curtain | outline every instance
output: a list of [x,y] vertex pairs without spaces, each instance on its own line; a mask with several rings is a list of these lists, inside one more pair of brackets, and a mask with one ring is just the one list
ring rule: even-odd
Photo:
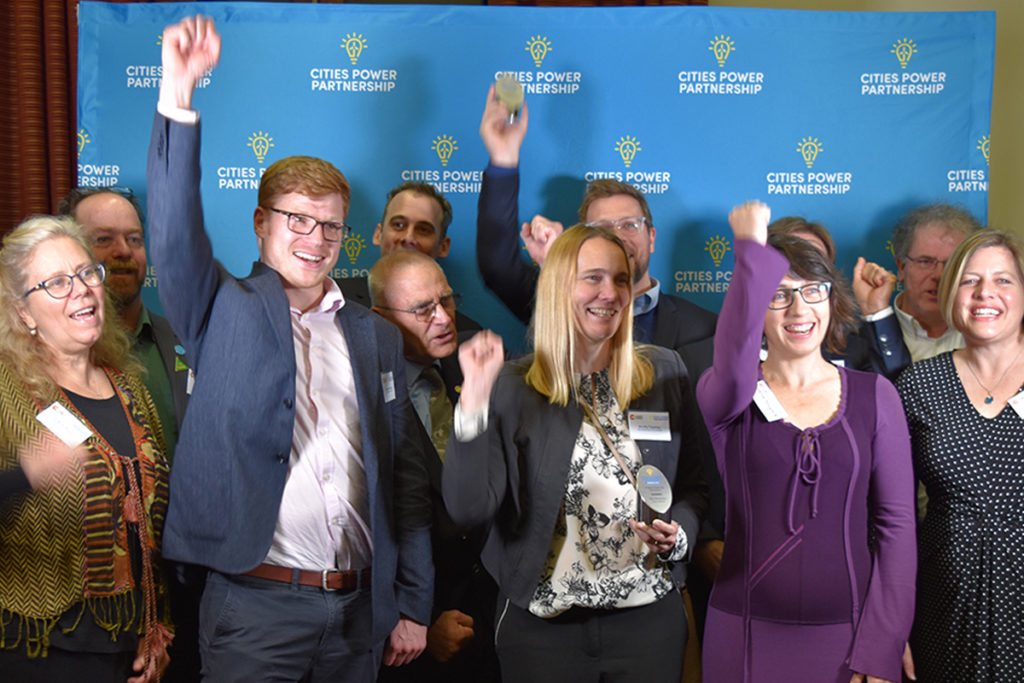
[[75,179],[76,115],[74,104],[77,32],[74,0],[4,0],[0,5],[0,50],[3,69],[0,76],[0,231],[4,234],[32,213],[51,213],[57,201],[72,188]]

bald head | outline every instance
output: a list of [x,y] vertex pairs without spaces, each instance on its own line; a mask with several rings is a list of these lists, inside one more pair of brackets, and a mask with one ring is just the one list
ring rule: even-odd
[[457,334],[454,319],[455,305],[452,291],[440,266],[430,257],[418,251],[398,250],[381,257],[369,272],[369,285],[373,309],[398,327],[403,336],[404,354],[408,359],[425,364],[452,354],[457,348]]

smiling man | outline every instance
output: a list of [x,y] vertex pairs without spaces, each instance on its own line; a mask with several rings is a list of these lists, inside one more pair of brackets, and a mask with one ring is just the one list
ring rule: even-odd
[[[372,243],[380,248],[381,258],[397,251],[412,251],[421,253],[436,261],[448,256],[451,240],[447,233],[453,217],[451,204],[443,194],[432,185],[424,182],[406,182],[391,189],[386,196],[383,214],[373,233]],[[371,306],[371,296],[368,278],[356,276],[336,279],[345,297],[366,306]],[[455,321],[465,331],[482,329],[480,324],[456,310]]]
[[147,166],[153,261],[160,275],[159,291],[166,313],[190,351],[197,379],[178,448],[163,544],[164,556],[210,569],[199,612],[203,679],[221,682],[265,680],[371,682],[380,664],[405,665],[424,649],[431,602],[430,501],[422,435],[408,399],[400,334],[393,326],[361,306],[345,300],[330,275],[345,236],[351,186],[339,170],[323,159],[297,155],[276,161],[262,175],[253,221],[260,257],[249,276],[238,280],[214,260],[200,200],[200,125],[190,100],[197,82],[220,61],[220,37],[209,17],[188,17],[164,31],[162,53],[163,76]]

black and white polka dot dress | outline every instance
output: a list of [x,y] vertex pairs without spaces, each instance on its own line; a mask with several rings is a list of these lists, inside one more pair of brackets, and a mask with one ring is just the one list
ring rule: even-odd
[[975,681],[1024,683],[1024,420],[1009,405],[993,420],[981,416],[968,399],[956,371],[950,352],[915,364],[898,379],[897,386],[903,400],[910,429],[916,473],[926,487],[929,498],[926,518],[919,528],[919,564],[915,620],[911,640],[918,681],[970,682]]

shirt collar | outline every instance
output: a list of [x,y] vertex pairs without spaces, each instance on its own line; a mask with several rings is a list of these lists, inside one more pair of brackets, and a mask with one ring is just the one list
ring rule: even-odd
[[634,316],[642,315],[651,311],[657,306],[660,294],[660,285],[656,279],[651,278],[652,286],[647,290],[634,298],[633,305],[633,312]]
[[300,311],[295,307],[291,307],[291,311],[295,314],[300,316],[305,315],[332,315],[338,311],[345,303],[344,297],[337,282],[331,278],[325,278],[327,283],[325,293],[318,304],[304,313]]

